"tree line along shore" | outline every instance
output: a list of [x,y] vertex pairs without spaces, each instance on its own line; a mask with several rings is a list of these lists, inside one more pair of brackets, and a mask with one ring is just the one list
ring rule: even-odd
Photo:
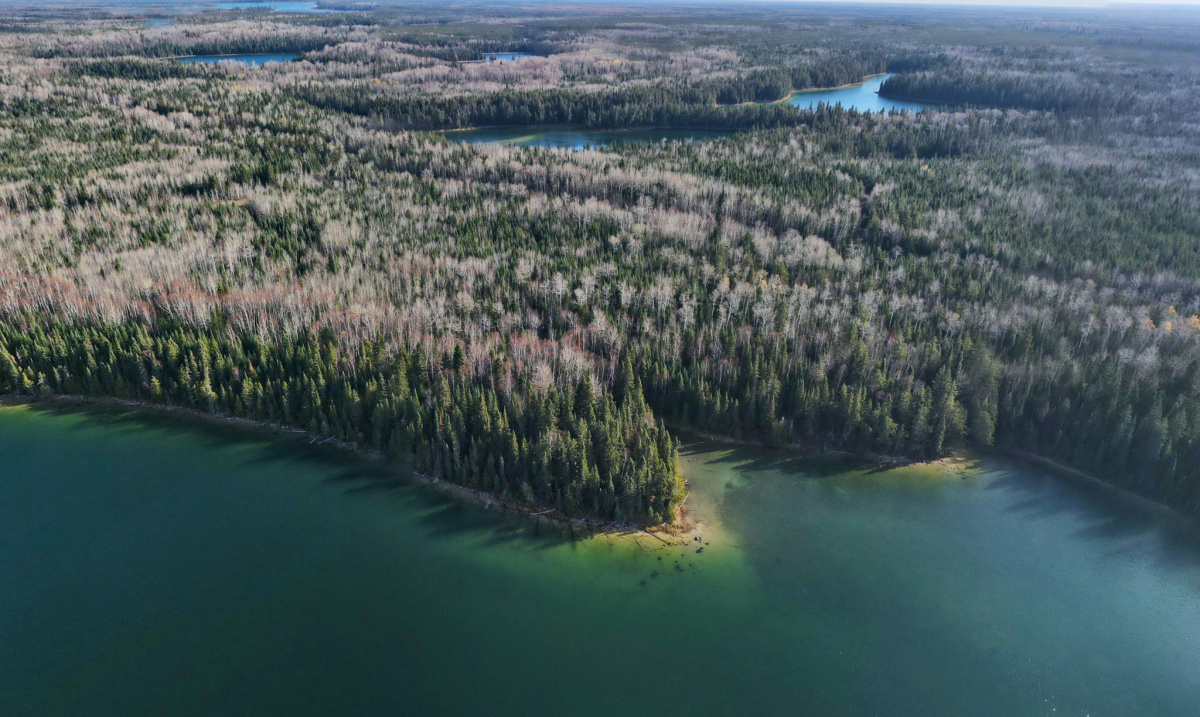
[[[131,17],[96,17],[71,25],[51,11],[31,12],[9,28],[0,88],[0,309],[0,392],[122,397],[288,425],[382,451],[448,481],[576,514],[651,524],[671,521],[684,494],[670,425],[746,440],[930,460],[960,445],[1031,451],[1191,513],[1200,498],[1200,187],[1196,181],[1197,43],[1187,21],[1147,45],[1152,21],[1104,10],[1084,36],[1051,21],[1032,27],[1001,11],[915,20],[902,9],[874,8],[841,25],[837,9],[717,9],[698,19],[655,7],[636,10],[646,29],[633,33],[595,8],[574,19],[545,19],[523,9],[454,9],[452,22],[426,8],[308,16],[199,13],[158,29]],[[441,129],[507,125],[730,129],[729,137],[693,142],[649,142],[573,152],[446,142]],[[887,114],[769,104],[796,90],[845,84],[879,72],[894,73],[881,90],[888,96],[938,100],[944,110]],[[179,64],[168,56],[286,51],[297,60],[259,66]],[[492,52],[529,52],[538,56],[497,64],[467,62]],[[902,41],[893,36],[897,17],[919,28]]]

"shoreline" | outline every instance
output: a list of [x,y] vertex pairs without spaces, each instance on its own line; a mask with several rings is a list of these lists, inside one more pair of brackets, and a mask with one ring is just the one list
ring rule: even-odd
[[992,452],[1016,460],[1034,464],[1059,476],[1083,482],[1120,495],[1135,501],[1145,507],[1185,522],[1193,528],[1200,529],[1200,516],[1155,499],[1126,487],[1105,480],[1097,476],[1047,457],[1012,448],[995,448]]
[[899,96],[892,94],[885,94],[881,92],[876,93],[880,98],[902,102],[910,102],[931,105],[931,109],[937,109],[940,111],[947,111],[939,108],[954,107],[967,107],[965,103],[956,104],[942,100],[915,97]]
[[[648,126],[609,128],[589,127],[573,124],[559,124],[540,125],[491,125],[429,130],[395,130],[400,131],[435,133],[446,135],[474,131],[524,129],[532,133],[543,130],[570,130],[582,132],[612,132],[654,130],[665,131],[704,131],[738,133],[746,130],[715,127],[687,126],[683,127],[670,127]],[[780,99],[760,102],[750,101],[731,104],[715,104],[714,107],[739,107],[759,105],[767,106],[785,104],[795,96],[801,94],[833,91],[861,86],[871,79],[887,76],[888,72],[867,75],[860,81],[831,87],[809,88],[797,90],[792,90]]]
[[[646,126],[607,128],[557,123],[540,125],[490,125],[428,130],[386,130],[396,132],[419,132],[444,135],[449,141],[451,134],[477,131],[500,130],[526,130],[532,133],[548,130],[567,130],[585,133],[593,132],[671,131],[726,132],[731,135],[741,133],[748,130],[723,127],[685,126],[679,127]],[[861,81],[835,86],[792,90],[780,99],[760,102],[750,101],[728,104],[718,103],[712,106],[719,108],[780,105],[787,104],[796,96],[810,93],[827,92],[862,86],[869,80],[880,77],[884,77],[892,73],[883,72],[866,75]],[[888,99],[933,104],[944,104],[933,100],[892,97],[877,93],[881,98]],[[503,140],[495,140],[495,143],[507,143]]]
[[831,87],[811,88],[797,90],[793,90],[786,95],[781,99],[766,103],[742,103],[745,104],[779,104],[786,103],[791,100],[794,96],[802,94],[832,91],[862,86],[869,80],[874,78],[886,76],[893,73],[884,72],[867,75],[860,81]]
[[812,444],[796,442],[787,443],[780,446],[774,446],[764,441],[752,439],[746,439],[710,433],[667,422],[667,427],[677,434],[688,435],[707,441],[741,447],[766,449],[776,451],[791,451],[801,458],[817,458],[825,456],[835,456],[855,459],[887,468],[902,467],[912,465],[932,464],[952,456],[926,461],[919,461],[903,456],[880,454],[860,453],[831,449],[818,448]]
[[607,128],[603,127],[591,127],[574,124],[560,124],[528,125],[493,125],[446,129],[420,130],[394,130],[398,132],[405,132],[450,135],[448,134],[495,130],[526,130],[532,133],[549,130],[566,130],[584,133],[652,131],[706,132],[727,132],[731,134],[746,130],[717,127],[701,127],[697,126],[675,127],[645,126]]
[[[292,56],[286,61],[291,62],[298,56],[304,53],[296,52],[250,52],[246,53],[233,53],[190,55],[163,56],[149,59],[176,60],[182,60],[200,58],[223,58],[246,57],[279,56],[288,55]],[[281,59],[279,62],[286,62]]]
[[[208,412],[197,409],[129,399],[58,394],[46,397],[0,394],[0,406],[51,404],[74,404],[78,409],[88,404],[110,408],[125,408],[147,413],[159,411],[189,420],[207,422],[300,439],[309,438],[307,448],[329,447],[384,464],[402,473],[407,480],[461,501],[483,506],[484,511],[496,507],[503,513],[533,521],[536,530],[543,520],[572,540],[589,537],[630,538],[636,540],[647,535],[667,545],[690,545],[695,537],[703,533],[707,522],[687,509],[687,493],[677,509],[677,519],[671,523],[650,526],[633,523],[615,523],[583,514],[567,515],[558,508],[464,486],[419,472],[406,463],[392,460],[380,451],[282,424]],[[996,448],[981,452],[956,450],[944,457],[926,461],[919,461],[904,457],[815,448],[811,444],[796,443],[774,446],[759,440],[736,438],[668,424],[669,428],[679,436],[741,448],[755,448],[789,453],[798,458],[842,457],[862,461],[880,469],[942,465],[991,455],[1034,464],[1062,477],[1081,481],[1135,500],[1143,505],[1199,528],[1196,515],[1050,458],[1011,448]],[[961,475],[961,469],[953,468],[953,472]]]
[[820,449],[805,443],[790,443],[776,447],[762,441],[737,438],[695,430],[668,423],[668,427],[679,436],[690,436],[705,441],[744,448],[756,448],[777,451],[789,451],[799,458],[843,457],[862,461],[882,469],[929,466],[940,466],[961,477],[966,477],[956,463],[992,456],[1006,457],[1010,460],[1032,463],[1061,477],[1081,481],[1136,501],[1143,506],[1185,522],[1200,530],[1200,516],[1084,471],[1050,458],[1016,449],[995,447],[984,450],[957,447],[945,456],[929,460],[916,460],[903,456],[855,453],[847,451]]
[[309,438],[308,447],[330,447],[385,464],[399,471],[413,483],[466,502],[482,505],[486,511],[495,506],[505,513],[533,521],[537,527],[542,519],[567,533],[572,540],[580,537],[577,533],[584,532],[583,536],[632,537],[646,534],[672,545],[666,537],[689,543],[702,522],[692,518],[682,502],[677,510],[677,519],[672,523],[649,526],[633,523],[616,523],[584,514],[568,515],[556,507],[523,501],[513,497],[495,494],[461,485],[416,471],[408,463],[391,460],[381,451],[282,424],[208,412],[198,409],[115,397],[57,394],[47,397],[0,394],[0,406],[51,404],[74,404],[78,407],[88,404],[112,408],[122,407],[143,412],[160,411],[191,420],[212,422],[219,425],[232,426],[275,434],[289,434],[294,438]]

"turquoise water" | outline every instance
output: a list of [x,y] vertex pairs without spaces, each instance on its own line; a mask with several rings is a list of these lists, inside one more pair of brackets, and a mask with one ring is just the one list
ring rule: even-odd
[[0,715],[447,714],[563,715],[1195,715],[1200,685],[1200,542],[1192,525],[1119,494],[1008,462],[876,471],[852,462],[817,461],[697,442],[686,444],[682,461],[702,541],[668,545],[655,537],[571,537],[445,497],[387,467],[295,438],[166,415],[57,406],[0,408]]
[[531,146],[551,148],[563,148],[575,150],[607,147],[624,143],[643,143],[669,141],[687,142],[730,136],[732,132],[712,130],[634,129],[628,130],[592,130],[569,128],[501,128],[497,129],[477,129],[450,131],[444,133],[447,139],[455,143],[484,144],[502,143],[518,146]]
[[935,108],[936,104],[887,99],[878,96],[878,90],[891,74],[869,78],[861,84],[841,88],[800,92],[793,94],[788,100],[789,104],[806,109],[815,109],[821,103],[832,106],[840,104],[846,109],[856,109],[860,111],[883,112],[895,110],[916,112],[926,108]]
[[277,53],[262,53],[258,54],[224,55],[204,55],[175,58],[182,63],[196,63],[213,64],[228,61],[237,62],[250,65],[261,65],[271,62],[291,62],[294,58],[295,54]]
[[523,58],[532,57],[535,55],[524,53],[485,53],[486,63],[499,62],[511,62]]

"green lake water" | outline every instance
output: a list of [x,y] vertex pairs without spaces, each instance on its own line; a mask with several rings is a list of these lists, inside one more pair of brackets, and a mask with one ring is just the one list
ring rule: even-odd
[[1110,490],[992,459],[960,469],[920,468],[874,471],[855,463],[802,459],[699,442],[685,444],[683,462],[693,514],[702,519],[702,542],[669,546],[655,537],[570,539],[549,528],[456,501],[365,459],[309,446],[308,440],[149,412],[57,406],[0,406],[0,715],[438,714],[585,715],[1195,715],[1200,693],[1200,542],[1191,524]]

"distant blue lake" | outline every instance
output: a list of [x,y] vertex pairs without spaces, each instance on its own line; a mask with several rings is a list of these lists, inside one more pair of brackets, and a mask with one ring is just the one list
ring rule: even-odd
[[888,99],[879,96],[878,92],[883,83],[892,75],[888,74],[870,78],[863,83],[839,88],[796,92],[787,100],[789,104],[805,109],[816,109],[819,104],[831,106],[840,104],[845,109],[856,109],[861,112],[869,111],[874,112],[897,110],[906,110],[915,112],[928,108],[936,108],[937,104]]
[[293,2],[281,1],[255,2],[250,1],[246,2],[226,2],[216,3],[215,8],[223,10],[252,9],[269,9],[286,13],[324,13],[339,12],[339,10],[318,8],[316,2]]
[[716,130],[660,129],[631,129],[599,130],[564,127],[545,128],[494,128],[445,131],[444,136],[451,142],[473,144],[506,144],[518,146],[571,149],[576,150],[600,148],[621,144],[639,144],[666,141],[697,141],[728,136],[733,132]]
[[490,63],[499,61],[502,62],[510,62],[522,58],[533,57],[534,55],[526,53],[485,53],[486,62]]
[[202,55],[174,58],[181,62],[192,64],[198,63],[211,64],[226,61],[230,61],[253,65],[261,65],[271,62],[289,62],[294,59],[295,54],[273,53],[261,53],[259,54],[222,55]]

